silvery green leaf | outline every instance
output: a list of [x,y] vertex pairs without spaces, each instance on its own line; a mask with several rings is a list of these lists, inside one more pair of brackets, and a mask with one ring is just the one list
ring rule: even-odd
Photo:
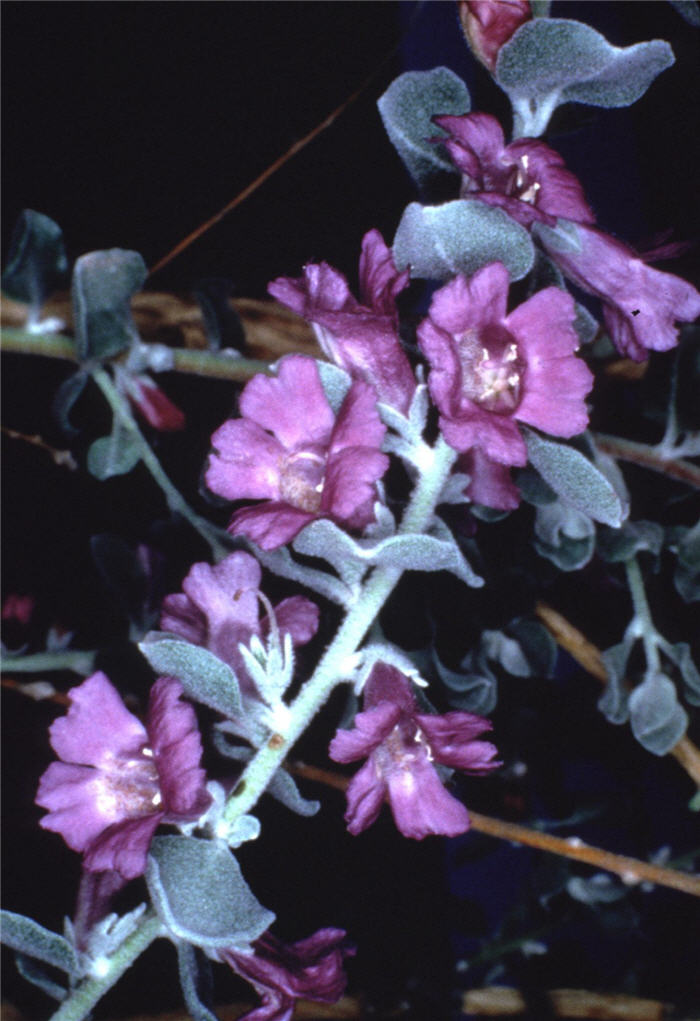
[[534,545],[538,553],[543,557],[551,561],[560,571],[567,572],[579,570],[587,564],[592,558],[595,546],[594,537],[590,536],[586,538],[574,539],[562,534],[556,545],[546,543],[535,537]]
[[30,209],[25,209],[20,215],[14,229],[7,257],[7,263],[1,278],[2,291],[10,297],[30,305],[30,321],[34,320],[45,301],[65,280],[69,268],[60,227],[47,216]]
[[700,27],[700,7],[696,0],[668,0],[674,8],[687,22],[695,27]]
[[260,550],[255,544],[249,543],[250,547],[263,567],[280,576],[299,583],[341,606],[348,606],[353,600],[353,590],[329,573],[304,565],[293,559],[287,546],[276,550],[267,552]]
[[348,372],[338,366],[324,360],[318,359],[317,364],[321,384],[327,399],[334,413],[337,414],[352,384],[352,378]]
[[552,677],[556,663],[558,652],[557,644],[548,630],[536,620],[519,619],[512,622],[508,628],[518,642],[530,668],[530,673],[545,677]]
[[82,393],[89,378],[89,374],[85,370],[80,369],[65,380],[57,390],[53,400],[52,411],[60,426],[68,435],[75,436],[80,431],[74,427],[70,421],[70,414],[74,405]]
[[262,935],[274,921],[276,915],[261,906],[244,880],[235,858],[223,843],[180,836],[161,836],[153,839],[146,869],[146,879],[154,906],[159,916],[175,938],[210,949],[235,947],[244,948]]
[[238,649],[243,659],[248,672],[263,700],[270,706],[281,708],[280,699],[292,681],[294,665],[294,655],[291,634],[286,632],[283,638],[283,650],[276,647],[271,636],[266,649],[255,635],[251,640],[249,647],[239,643]]
[[599,33],[588,25],[569,19],[537,19],[524,23],[500,49],[495,72],[496,81],[507,92],[516,110],[526,110],[532,124],[533,106],[543,113],[536,121],[536,134],[541,134],[555,107],[567,102],[585,103],[603,107],[618,107],[630,105],[642,96],[656,76],[674,63],[673,51],[667,42],[655,40],[621,48],[613,46]]
[[448,699],[451,707],[463,711],[471,712],[479,715],[488,716],[496,706],[498,694],[497,679],[490,671],[479,674],[472,673],[456,674],[450,671],[453,676],[453,682],[448,684],[446,679],[447,669],[441,665],[437,667],[442,680],[450,689]]
[[231,667],[205,648],[194,645],[164,632],[150,632],[143,641],[139,643],[139,648],[154,670],[160,675],[172,676],[180,681],[186,694],[194,700],[204,704],[228,717],[236,716],[241,710],[240,690],[237,678]]
[[470,503],[471,501],[466,491],[470,481],[470,476],[456,472],[449,476],[440,494],[437,504],[457,504]]
[[101,481],[130,472],[140,460],[140,447],[138,439],[132,431],[115,420],[112,433],[93,442],[87,452],[87,468],[91,475]]
[[530,7],[533,18],[548,17],[551,5],[551,0],[530,0]]
[[335,569],[349,588],[355,586],[368,568],[367,557],[359,542],[328,519],[317,519],[305,527],[293,541],[292,546],[298,553],[324,559]]
[[599,873],[588,879],[580,877],[572,877],[567,883],[567,891],[572,898],[590,906],[607,903],[612,903],[621,899],[626,896],[627,890],[623,885],[605,873]]
[[599,530],[597,547],[600,554],[604,559],[610,562],[624,562],[630,559],[638,552],[645,551],[658,555],[662,548],[664,537],[663,527],[657,523],[649,521],[625,521],[619,529],[611,529],[604,526]]
[[89,253],[80,257],[75,264],[71,289],[76,347],[80,361],[110,357],[124,350],[138,334],[131,314],[130,301],[133,294],[141,288],[147,276],[147,269],[141,255],[133,251],[112,249]]
[[687,602],[700,601],[700,522],[692,528],[685,530],[677,545],[678,562],[674,575],[674,584],[681,597]]
[[482,633],[481,642],[482,649],[487,658],[498,663],[511,674],[518,677],[528,677],[531,673],[529,664],[518,642],[501,631],[487,629]]
[[212,989],[211,966],[207,958],[202,955],[189,943],[178,941],[176,945],[177,949],[179,978],[186,1007],[193,1021],[217,1021],[216,1016],[203,1001],[211,1002]]
[[75,950],[64,937],[43,927],[32,919],[3,909],[0,913],[1,937],[3,943],[13,949],[29,957],[34,958],[59,969],[72,976],[79,974],[79,966]]
[[228,846],[234,849],[249,841],[257,839],[261,830],[261,825],[258,818],[250,814],[244,814],[238,817],[229,829],[225,836]]
[[534,259],[534,247],[528,231],[500,209],[474,199],[458,199],[435,206],[425,206],[412,202],[404,211],[393,242],[394,258],[398,269],[410,268],[411,277],[442,281],[461,273],[470,276],[491,262],[500,261],[506,266],[513,282],[525,277],[532,267]]
[[602,652],[602,658],[607,674],[607,682],[603,693],[598,701],[598,707],[612,724],[623,724],[629,717],[629,693],[626,686],[625,679],[629,658],[635,641],[633,637],[627,635],[622,642]]
[[483,579],[474,573],[461,552],[448,528],[437,519],[432,534],[399,534],[382,541],[371,553],[372,562],[385,565],[400,567],[404,570],[430,571],[445,570],[450,571],[471,587],[481,587],[484,583]]
[[52,998],[59,1002],[65,999],[67,991],[63,986],[53,980],[35,959],[17,951],[15,961],[18,972],[23,978]]
[[438,67],[428,71],[409,71],[395,79],[378,101],[378,108],[388,135],[418,187],[428,186],[439,174],[457,175],[456,169],[443,145],[430,143],[429,139],[440,136],[442,132],[432,121],[433,116],[444,114],[462,115],[470,111],[470,97],[465,83],[447,67]]
[[561,545],[565,538],[576,540],[589,540],[595,535],[595,526],[589,516],[557,499],[554,503],[546,504],[537,508],[535,520],[535,535],[543,542],[549,545],[556,546]]
[[642,683],[633,689],[629,697],[630,722],[634,736],[648,751],[660,756],[668,753],[686,732],[688,721],[687,714],[678,702],[676,690],[672,680],[660,673],[648,675]]
[[545,480],[566,504],[601,523],[619,527],[626,518],[628,511],[608,479],[581,453],[570,446],[545,439],[530,429],[524,429],[530,461]]
[[684,692],[686,700],[693,705],[700,705],[700,674],[692,658],[691,649],[688,643],[678,643],[671,645],[664,644],[663,650],[676,666],[680,673],[684,682]]
[[267,786],[266,792],[298,815],[308,817],[315,815],[320,810],[320,802],[315,800],[307,799],[301,795],[295,781],[286,770],[279,768]]

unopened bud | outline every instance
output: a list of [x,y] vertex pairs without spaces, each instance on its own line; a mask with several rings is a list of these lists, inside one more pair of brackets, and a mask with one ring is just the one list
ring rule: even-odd
[[500,49],[521,25],[532,18],[532,14],[529,0],[458,0],[458,11],[463,30],[469,45],[476,58],[493,73]]

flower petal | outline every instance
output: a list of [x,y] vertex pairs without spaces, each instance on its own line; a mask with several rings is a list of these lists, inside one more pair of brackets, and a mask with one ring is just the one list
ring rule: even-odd
[[58,756],[66,762],[87,765],[98,766],[107,758],[124,750],[138,749],[147,742],[147,734],[139,720],[128,711],[118,693],[104,673],[98,671],[80,685],[71,689],[68,694],[71,704],[67,714],[54,721],[49,730],[52,747]]
[[387,431],[379,416],[376,405],[377,401],[377,394],[369,384],[357,380],[352,385],[346,396],[340,409],[331,435],[329,452],[333,455],[349,447],[380,447]]
[[316,360],[303,355],[288,355],[280,361],[276,378],[258,375],[247,383],[240,397],[240,409],[243,416],[270,432],[288,449],[311,443],[326,444],[334,423],[334,416],[321,385]]
[[40,806],[50,811],[38,822],[42,828],[59,833],[72,850],[83,852],[103,830],[123,818],[123,813],[116,799],[100,798],[99,773],[93,768],[59,762],[52,762],[42,776],[35,801]]
[[328,461],[321,505],[321,512],[354,529],[362,529],[374,520],[374,503],[377,498],[375,484],[389,468],[389,457],[378,450],[367,447],[350,447],[331,457]]
[[367,828],[377,819],[384,801],[387,788],[385,782],[379,775],[371,759],[369,759],[351,780],[346,792],[347,800],[347,807],[344,817],[349,832],[355,836]]
[[426,756],[412,760],[410,768],[392,770],[387,777],[389,802],[397,827],[405,836],[419,840],[432,834],[451,836],[466,832],[470,824],[469,816],[465,806],[446,791],[438,775]]
[[[290,633],[294,645],[304,645],[317,633],[320,614],[318,606],[310,600],[302,596],[293,596],[282,601],[274,608],[277,624],[281,634]],[[261,622],[261,630],[263,634],[267,634],[269,630],[269,619],[265,616]]]
[[126,879],[132,879],[144,874],[148,851],[153,835],[163,816],[163,812],[150,815],[121,821],[111,826],[92,842],[85,855],[83,862],[84,868],[92,872],[102,872],[114,870]]
[[502,763],[492,761],[497,752],[497,748],[489,742],[474,740],[481,734],[492,729],[490,721],[477,715],[459,711],[455,711],[440,715],[419,715],[414,718],[425,734],[436,761],[452,768],[476,774],[484,774],[498,767]]
[[241,509],[234,514],[228,529],[234,535],[241,534],[246,536],[266,551],[275,549],[291,541],[310,521],[314,520],[315,515],[298,509],[280,501],[272,501],[255,507]]
[[259,425],[246,419],[227,420],[212,436],[213,452],[210,456],[205,476],[206,484],[211,491],[230,500],[275,498],[279,495],[280,473],[280,464],[285,452],[281,444]]
[[386,701],[376,706],[357,713],[354,720],[354,727],[349,730],[339,729],[329,745],[329,757],[337,762],[346,763],[367,757],[391,732],[398,722],[402,712],[401,707],[392,702]]
[[200,766],[202,747],[196,717],[192,706],[180,700],[183,690],[179,681],[170,677],[161,677],[154,683],[150,696],[147,720],[147,729],[159,776],[163,811],[168,818],[197,819],[212,801],[206,790],[206,773]]

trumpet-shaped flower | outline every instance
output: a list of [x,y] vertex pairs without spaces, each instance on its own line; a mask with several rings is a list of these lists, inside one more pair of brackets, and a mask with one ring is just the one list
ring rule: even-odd
[[50,764],[40,780],[36,803],[50,811],[39,823],[43,828],[60,833],[71,848],[84,854],[83,867],[90,872],[116,872],[126,880],[143,874],[151,838],[160,823],[194,822],[208,808],[211,799],[205,788],[206,776],[200,767],[201,743],[193,708],[179,700],[183,690],[177,680],[161,676],[152,687],[145,726],[127,710],[117,692],[104,673],[98,672],[68,693],[71,703],[67,715],[56,720],[50,728],[51,745],[61,761]]
[[447,136],[434,139],[447,148],[454,163],[462,173],[461,196],[501,207],[514,219],[527,228],[536,220],[553,226],[558,216],[584,223],[594,223],[594,215],[586,202],[580,181],[565,166],[563,158],[543,141],[524,137],[506,146],[502,129],[496,118],[483,112],[458,116],[450,115],[434,117],[435,122],[447,132]]
[[228,529],[234,534],[244,534],[265,550],[274,549],[292,540],[306,524],[320,517],[328,517],[344,528],[362,530],[374,520],[375,485],[388,468],[388,457],[379,450],[385,431],[376,408],[377,395],[369,384],[358,380],[351,385],[336,418],[323,391],[316,362],[306,356],[292,355],[282,359],[276,379],[258,375],[245,386],[240,399],[242,418],[225,422],[212,437],[213,450],[205,478],[211,491],[230,500],[256,499],[264,502],[235,512]]
[[593,228],[580,224],[560,224],[556,231],[537,231],[536,236],[567,277],[584,290],[602,300],[604,320],[612,340],[621,353],[636,361],[643,361],[651,350],[666,351],[677,344],[678,334],[675,321],[692,322],[700,313],[700,293],[688,282],[674,275],[652,268],[628,246]]
[[351,294],[346,277],[326,263],[306,265],[301,279],[280,278],[270,283],[268,290],[276,299],[312,323],[320,346],[328,358],[355,377],[371,384],[382,402],[392,405],[403,413],[407,410],[416,385],[410,365],[400,343],[395,298],[409,283],[409,271],[398,273],[390,250],[377,230],[371,230],[364,236],[359,268],[361,304]]
[[491,263],[469,278],[456,277],[434,294],[428,317],[418,328],[419,343],[430,364],[429,388],[440,413],[440,427],[448,443],[462,453],[477,448],[489,459],[504,465],[525,465],[527,458],[525,443],[516,424],[521,421],[556,436],[571,437],[584,430],[588,420],[584,399],[594,380],[586,365],[574,355],[579,343],[573,325],[576,310],[571,296],[554,286],[538,292],[508,315],[506,309],[509,281],[508,270],[500,263]]
[[[262,572],[257,560],[246,552],[236,551],[214,566],[204,563],[195,564],[182,583],[183,592],[167,596],[163,603],[160,623],[163,629],[174,633],[188,641],[206,648],[232,667],[243,685],[253,685],[247,675],[243,658],[239,650],[240,643],[247,646],[254,635],[266,638],[273,623],[266,614],[261,620],[259,594]],[[296,646],[304,644],[312,638],[318,628],[319,612],[317,605],[303,596],[291,596],[274,607],[274,616],[281,638],[288,632]]]
[[356,716],[352,730],[338,730],[329,747],[330,758],[343,763],[367,759],[348,787],[345,819],[352,834],[358,834],[375,821],[385,800],[389,802],[397,827],[405,836],[420,839],[431,834],[453,836],[468,830],[470,822],[466,807],[446,791],[435,764],[482,776],[501,764],[493,760],[498,750],[489,742],[476,739],[492,726],[486,718],[459,711],[440,715],[420,714],[409,680],[395,667],[380,662],[374,668],[364,689],[364,709]]
[[233,970],[252,984],[261,997],[262,1004],[242,1017],[240,1021],[291,1021],[296,1001],[301,998],[323,1003],[335,1003],[344,993],[346,981],[343,965],[344,958],[353,954],[354,950],[344,943],[346,934],[342,929],[327,928],[319,930],[312,936],[292,944],[285,944],[268,933],[254,943],[252,953],[229,950],[220,951],[220,956]]

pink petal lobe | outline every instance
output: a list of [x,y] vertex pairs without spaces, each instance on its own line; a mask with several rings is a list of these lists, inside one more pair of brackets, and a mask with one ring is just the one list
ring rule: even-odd
[[67,715],[56,719],[49,730],[52,747],[58,756],[65,761],[85,765],[99,766],[106,756],[127,749],[138,749],[147,742],[146,732],[139,720],[128,711],[118,693],[104,673],[98,671],[80,685],[70,690],[69,697],[71,704]]

